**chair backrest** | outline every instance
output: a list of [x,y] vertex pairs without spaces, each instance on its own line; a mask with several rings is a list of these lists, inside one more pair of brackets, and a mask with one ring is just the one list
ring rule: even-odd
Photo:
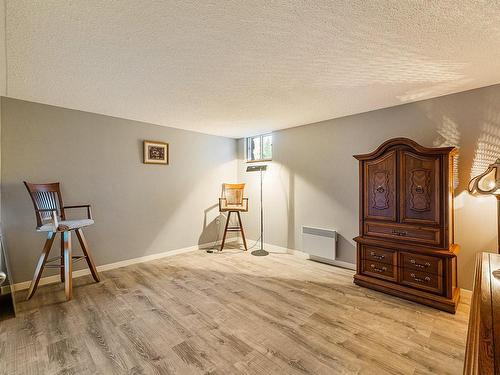
[[34,184],[23,181],[31,197],[35,210],[35,214],[37,222],[37,227],[40,227],[44,224],[52,221],[52,212],[48,211],[36,211],[39,210],[44,210],[48,209],[53,210],[57,210],[59,218],[63,220],[65,219],[62,197],[59,183],[54,183]]
[[244,190],[245,184],[223,184],[223,188],[222,197],[226,199],[226,204],[229,206],[239,206],[243,205]]

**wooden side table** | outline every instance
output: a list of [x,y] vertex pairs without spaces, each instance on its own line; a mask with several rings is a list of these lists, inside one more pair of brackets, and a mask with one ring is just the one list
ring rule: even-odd
[[471,300],[469,322],[465,356],[464,367],[464,375],[481,375],[500,374],[500,255],[498,254],[484,252],[477,254],[473,292]]

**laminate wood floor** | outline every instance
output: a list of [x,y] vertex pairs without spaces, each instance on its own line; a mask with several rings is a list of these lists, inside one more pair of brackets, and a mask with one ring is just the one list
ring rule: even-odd
[[102,282],[94,284],[89,276],[75,280],[73,301],[65,302],[62,284],[40,287],[32,300],[19,305],[21,312],[17,318],[0,323],[0,374],[338,374],[461,374],[463,363],[469,305],[469,298],[463,298],[456,316],[353,285],[352,280],[353,272],[284,254],[256,257],[235,249],[216,254],[208,254],[202,251],[179,255],[101,273]]

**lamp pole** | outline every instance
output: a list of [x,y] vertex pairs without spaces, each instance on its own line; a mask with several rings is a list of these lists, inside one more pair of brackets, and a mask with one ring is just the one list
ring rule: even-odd
[[[261,168],[260,173],[260,223],[261,243],[260,250],[264,250],[263,245],[263,172]],[[500,200],[499,202],[499,208],[500,206]]]
[[[266,168],[266,166],[261,166],[259,167],[260,175],[260,248],[261,249],[252,251],[251,254],[255,256],[265,256],[269,254],[269,252],[265,250],[264,249],[263,242],[264,244],[263,237],[263,172]],[[248,167],[246,171],[249,171]]]

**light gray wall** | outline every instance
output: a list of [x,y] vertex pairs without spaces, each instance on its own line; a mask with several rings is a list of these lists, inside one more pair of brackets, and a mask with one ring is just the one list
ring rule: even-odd
[[[7,245],[15,282],[30,280],[44,241],[44,235],[35,232],[35,220],[32,204],[21,181],[42,182],[61,181],[65,204],[92,203],[96,224],[85,231],[97,264],[104,264],[213,241],[217,238],[217,225],[214,220],[218,213],[216,206],[222,183],[236,180],[236,140],[192,132],[6,98],[2,98],[1,160],[2,164],[2,214]],[[142,143],[144,139],[170,142],[170,165],[165,166],[142,164]],[[55,255],[59,252],[58,241],[53,249]]]
[[[466,186],[472,175],[476,175],[486,168],[487,164],[500,155],[500,85],[443,97],[275,132],[273,137],[274,147],[273,161],[265,177],[264,188],[265,210],[265,242],[294,249],[301,249],[301,225],[308,225],[336,229],[340,232],[339,259],[353,263],[355,259],[355,242],[351,239],[358,234],[358,163],[351,155],[372,151],[384,141],[394,137],[408,137],[426,146],[454,145],[460,147],[455,205],[455,241],[463,247],[459,256],[459,285],[471,289],[474,265],[474,254],[480,251],[496,251],[496,203],[494,197],[478,198],[470,196],[466,191]],[[251,208],[258,208],[258,174],[245,173],[244,141],[239,139],[239,177],[242,182],[246,182]],[[248,236],[256,239],[258,235],[258,211],[251,209],[246,219]]]

